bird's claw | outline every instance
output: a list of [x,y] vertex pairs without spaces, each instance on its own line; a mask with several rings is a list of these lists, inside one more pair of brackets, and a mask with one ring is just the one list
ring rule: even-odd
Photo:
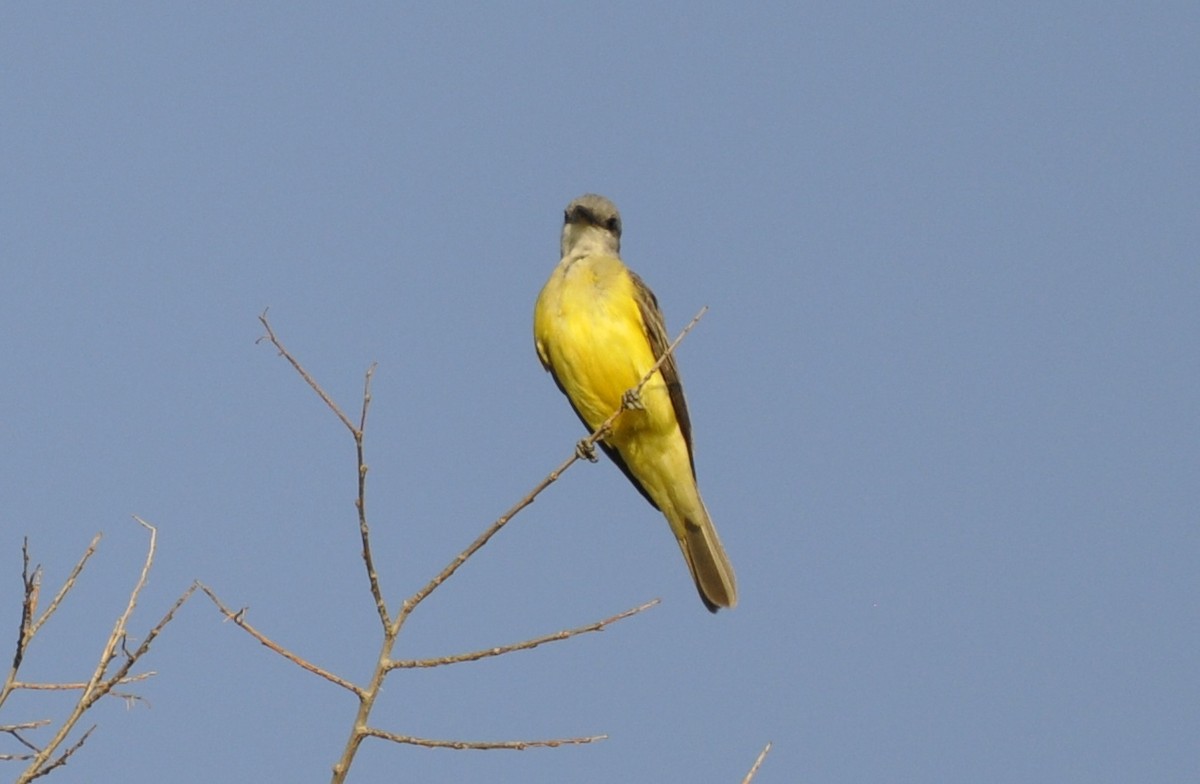
[[581,458],[593,463],[598,462],[598,457],[596,456],[595,445],[587,439],[583,439],[577,443],[576,450],[576,454]]
[[645,408],[639,392],[635,387],[626,391],[622,395],[622,410],[644,410]]

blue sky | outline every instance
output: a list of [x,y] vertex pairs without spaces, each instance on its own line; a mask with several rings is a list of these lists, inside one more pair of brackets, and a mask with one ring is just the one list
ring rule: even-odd
[[[660,596],[663,604],[601,634],[481,663],[393,675],[374,719],[384,729],[428,737],[493,740],[609,734],[594,747],[520,752],[453,752],[367,743],[352,781],[739,781],[765,742],[776,744],[757,782],[1194,781],[1200,732],[1200,408],[1200,100],[1200,10],[1192,3],[910,4],[363,5],[8,6],[0,15],[0,262],[0,538],[3,629],[15,629],[21,537],[57,585],[97,530],[106,538],[75,595],[30,651],[26,679],[75,680],[86,674],[139,569],[146,539],[131,514],[158,525],[161,549],[133,629],[143,632],[193,579],[202,579],[279,642],[350,679],[366,679],[379,646],[357,547],[354,450],[350,437],[272,349],[255,344],[264,307],[279,335],[345,408],[357,410],[365,368],[378,361],[368,435],[369,511],[385,594],[398,603],[567,455],[582,432],[531,347],[531,304],[556,261],[562,206],[588,190],[611,196],[624,212],[626,261],[655,289],[673,332],[705,304],[711,310],[680,349],[701,487],[739,576],[741,606],[713,617],[703,610],[664,522],[608,463],[575,466],[412,617],[397,651],[403,657],[450,655],[584,624]],[[188,605],[146,659],[148,706],[101,705],[97,733],[54,781],[325,781],[354,716],[352,699],[254,644],[201,598]],[[23,694],[0,722],[62,714],[62,699]]]

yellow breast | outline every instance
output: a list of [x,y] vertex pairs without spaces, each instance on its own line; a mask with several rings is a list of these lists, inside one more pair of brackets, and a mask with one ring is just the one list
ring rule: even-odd
[[[636,386],[655,360],[647,336],[628,271],[619,259],[607,256],[588,256],[557,267],[539,296],[535,310],[535,342],[543,364],[551,370],[589,426],[595,428],[620,406],[623,393]],[[660,378],[657,374],[641,395],[649,416],[665,404],[669,410],[656,412],[673,422],[674,418]],[[628,427],[648,417],[643,416],[623,417],[620,424]]]

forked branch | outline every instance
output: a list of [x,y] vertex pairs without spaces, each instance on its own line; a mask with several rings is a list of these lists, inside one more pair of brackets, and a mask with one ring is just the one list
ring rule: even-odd
[[[403,601],[394,616],[387,609],[371,552],[370,529],[366,512],[366,478],[368,471],[364,450],[364,439],[371,396],[370,387],[376,365],[371,365],[365,375],[361,413],[357,427],[279,339],[263,311],[259,318],[266,332],[262,339],[271,343],[350,432],[355,442],[358,476],[358,492],[356,506],[364,563],[372,596],[382,626],[383,640],[372,678],[361,686],[319,667],[275,642],[246,621],[244,611],[231,611],[209,587],[201,586],[224,616],[274,652],[301,667],[354,693],[360,703],[341,757],[333,768],[333,782],[344,782],[362,740],[371,736],[396,742],[431,747],[465,749],[517,749],[590,743],[602,739],[603,735],[564,739],[488,742],[425,739],[390,732],[370,726],[369,718],[386,676],[393,670],[423,668],[483,659],[532,648],[599,630],[658,604],[656,600],[597,622],[512,644],[437,659],[415,660],[394,660],[391,655],[401,629],[415,608],[452,576],[495,535],[578,460],[582,449],[572,454],[485,529],[479,536],[415,593]],[[592,447],[607,434],[617,416],[629,406],[707,310],[706,306],[696,315],[623,400],[622,406],[581,443]]]
[[81,692],[70,712],[48,741],[39,745],[27,739],[20,733],[49,725],[49,720],[0,726],[0,731],[9,734],[30,750],[30,754],[9,756],[30,763],[15,781],[23,783],[41,777],[62,766],[85,744],[95,727],[87,728],[72,744],[67,742],[83,716],[97,702],[109,694],[128,700],[139,700],[138,695],[115,691],[115,687],[143,680],[154,673],[129,674],[133,667],[149,650],[153,642],[190,596],[194,588],[185,591],[159,622],[149,631],[141,644],[131,651],[128,646],[128,626],[146,583],[156,552],[156,529],[145,521],[135,517],[138,523],[149,531],[149,544],[141,572],[101,652],[97,665],[90,678],[83,682],[36,683],[19,681],[18,673],[30,643],[70,593],[87,562],[96,550],[101,535],[96,535],[47,608],[38,616],[37,610],[42,574],[40,565],[31,571],[27,542],[23,548],[23,577],[24,593],[22,617],[13,664],[0,690],[0,706],[15,690],[46,691],[76,691]]

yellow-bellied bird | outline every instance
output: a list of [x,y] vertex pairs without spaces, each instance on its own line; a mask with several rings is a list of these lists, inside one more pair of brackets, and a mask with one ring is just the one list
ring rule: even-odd
[[[621,217],[612,201],[590,193],[570,202],[565,212],[560,261],[537,299],[534,316],[535,346],[540,359],[589,431],[593,431],[621,407],[624,394],[633,389],[669,346],[664,320],[652,291],[620,259]],[[704,604],[711,611],[736,605],[735,576],[699,493],[695,477],[690,420],[674,356],[668,356],[641,391],[637,405],[621,412],[600,445],[644,497],[664,514],[681,549]]]

